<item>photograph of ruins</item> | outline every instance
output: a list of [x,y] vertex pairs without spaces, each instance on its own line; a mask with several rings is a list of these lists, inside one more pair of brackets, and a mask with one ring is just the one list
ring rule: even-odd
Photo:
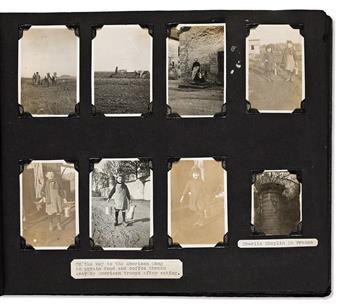
[[288,25],[260,25],[250,30],[250,34],[246,39],[246,57],[247,61],[246,70],[246,99],[250,102],[251,107],[263,112],[291,112],[296,109],[301,108],[301,103],[304,99],[304,39],[299,29],[295,29]]
[[32,26],[28,29],[23,31],[23,36],[19,40],[18,91],[19,104],[21,104],[24,110],[34,116],[66,116],[75,112],[75,106],[78,101],[79,48],[79,39],[75,34],[73,29],[69,29],[65,26]]
[[256,174],[255,181],[252,186],[252,224],[256,233],[264,235],[289,235],[293,233],[298,233],[300,230],[299,226],[302,221],[302,186],[298,179],[296,174],[293,174],[286,170],[267,170],[260,174]]
[[172,112],[177,113],[181,116],[212,116],[220,112],[225,101],[225,67],[226,63],[225,54],[225,24],[179,24],[178,26],[170,28],[170,33],[167,40],[167,61],[168,87],[167,102]]
[[148,112],[151,99],[151,76],[152,46],[152,38],[149,34],[148,30],[138,25],[106,25],[96,30],[96,36],[93,40],[93,103],[97,111],[107,115],[138,115]]

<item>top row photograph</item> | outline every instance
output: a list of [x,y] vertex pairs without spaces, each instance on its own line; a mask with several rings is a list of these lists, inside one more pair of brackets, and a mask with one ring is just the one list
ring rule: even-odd
[[[286,24],[262,24],[250,26],[246,40],[245,63],[243,63],[237,46],[226,46],[226,25],[222,23],[209,23],[207,24],[181,24],[168,26],[166,45],[166,93],[167,115],[173,117],[215,117],[224,115],[226,100],[226,76],[239,74],[241,69],[245,69],[246,73],[245,95],[248,111],[259,113],[292,113],[301,111],[305,95],[304,39],[299,28]],[[103,25],[92,29],[91,93],[93,113],[108,116],[144,116],[151,113],[153,100],[152,94],[153,64],[154,58],[152,28],[140,25]],[[24,25],[19,28],[18,55],[18,92],[19,114],[35,117],[63,117],[72,116],[78,113],[79,95],[79,32],[77,27],[69,26],[46,26]],[[232,58],[233,66],[227,65],[227,47]]]

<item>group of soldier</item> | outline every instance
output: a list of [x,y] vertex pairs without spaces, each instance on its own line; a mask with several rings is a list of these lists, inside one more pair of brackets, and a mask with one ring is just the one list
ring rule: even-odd
[[34,85],[51,86],[55,86],[57,83],[57,74],[55,71],[52,76],[49,72],[43,77],[45,78],[41,78],[39,72],[35,72],[32,77],[32,84]]

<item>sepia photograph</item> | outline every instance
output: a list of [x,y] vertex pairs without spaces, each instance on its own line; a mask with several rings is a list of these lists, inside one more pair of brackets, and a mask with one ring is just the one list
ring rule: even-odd
[[289,235],[300,231],[299,227],[302,220],[302,185],[299,181],[296,175],[291,173],[287,170],[266,170],[262,173],[255,175],[255,181],[252,185],[252,203],[251,222],[254,226],[257,233],[268,235]]
[[92,40],[93,56],[93,103],[97,111],[109,116],[138,116],[149,111],[149,104],[152,100],[151,95],[151,83],[152,39],[147,28],[143,28],[139,25],[106,25],[96,30],[96,37]]
[[260,25],[251,29],[249,35],[246,39],[246,100],[251,103],[251,108],[257,109],[261,112],[291,112],[297,109],[301,108],[301,103],[304,99],[304,37],[300,34],[300,30],[292,28],[290,25]]
[[214,247],[218,242],[223,242],[224,236],[227,232],[227,211],[226,172],[222,166],[222,162],[214,160],[213,158],[184,158],[172,164],[172,168],[168,173],[168,234],[172,239],[174,243],[177,243],[183,247]]
[[180,24],[170,29],[170,33],[167,39],[167,103],[173,113],[177,113],[182,117],[210,117],[222,111],[222,106],[225,102],[225,96],[226,80],[225,73],[226,61],[225,24]]
[[104,159],[94,164],[94,168],[90,175],[90,236],[96,245],[101,247],[105,250],[119,250],[124,249],[139,250],[148,245],[150,237],[153,236],[153,217],[152,172],[150,168],[150,162],[141,160],[136,159]]
[[23,171],[20,175],[20,201],[21,223],[21,235],[25,240],[27,245],[30,245],[36,249],[65,249],[74,244],[75,238],[79,233],[78,214],[78,173],[75,169],[73,163],[68,163],[62,160],[49,160],[39,161],[37,160],[25,165]]
[[25,112],[29,113],[33,116],[67,116],[75,111],[75,106],[79,99],[79,39],[75,34],[74,29],[70,29],[65,26],[31,26],[30,28],[23,31],[23,36],[19,39],[18,66],[18,99]]

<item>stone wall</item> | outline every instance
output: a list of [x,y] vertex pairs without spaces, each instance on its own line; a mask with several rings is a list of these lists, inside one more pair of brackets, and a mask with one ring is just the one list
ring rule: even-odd
[[179,78],[180,77],[179,62],[178,50],[179,46],[179,41],[174,39],[168,39],[168,68],[169,76],[168,74],[169,79],[173,79],[175,80]]
[[224,51],[224,26],[192,26],[189,30],[185,31],[182,27],[182,31],[179,36],[180,48],[180,57],[179,55],[180,62],[181,78],[185,81],[191,81],[191,71],[194,60],[197,58],[201,65],[201,69],[206,70],[208,75],[208,80],[212,82],[217,81],[218,73],[218,52]]

